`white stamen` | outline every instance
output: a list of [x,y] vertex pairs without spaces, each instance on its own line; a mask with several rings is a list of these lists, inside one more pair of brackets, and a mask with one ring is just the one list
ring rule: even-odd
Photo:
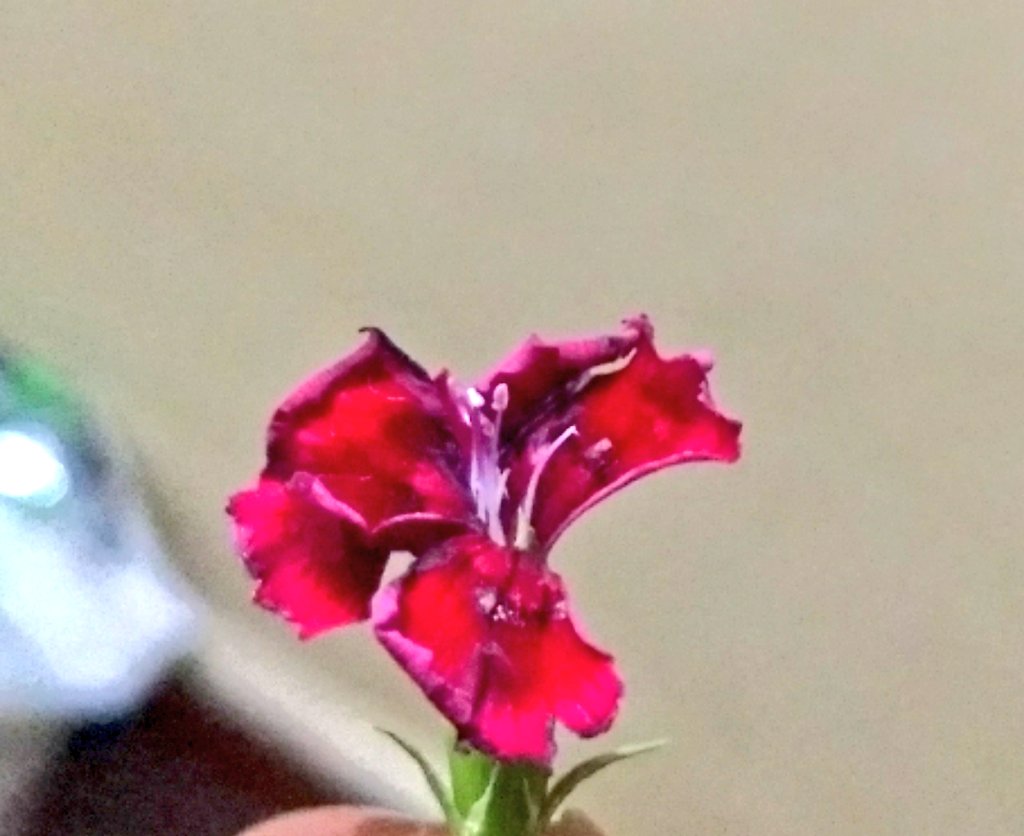
[[509,401],[509,393],[507,384],[502,383],[495,387],[492,396],[492,408],[498,417],[507,409]]
[[486,512],[486,519],[488,530],[488,536],[492,540],[500,545],[505,545],[506,541],[500,518],[500,497]]
[[478,389],[468,388],[466,398],[470,407],[470,422],[472,434],[472,447],[470,467],[470,487],[476,503],[477,516],[484,524],[492,540],[504,546],[506,542],[500,516],[501,505],[504,496],[507,473],[500,471],[498,459],[501,415],[508,403],[508,387],[504,384],[499,384],[492,393],[491,405],[494,415],[493,422],[483,411],[486,401]]
[[616,373],[630,364],[636,353],[635,348],[622,357],[588,368],[571,387],[572,392],[576,393],[582,390],[596,378]]
[[[494,413],[494,420],[492,428],[493,435],[492,440],[493,446],[492,450],[494,461],[494,466],[497,467],[501,438],[501,425],[504,412],[507,408],[509,401],[509,394],[507,385],[503,383],[495,387],[492,396],[491,406]],[[501,483],[501,491],[505,484]],[[500,493],[498,499],[500,505]]]
[[528,548],[531,544],[533,533],[531,523],[533,507],[541,475],[555,453],[565,442],[578,434],[577,428],[573,425],[564,430],[552,443],[543,448],[535,463],[525,494],[519,509],[516,528],[515,547],[523,549]]
[[584,456],[589,459],[596,459],[602,456],[611,450],[613,445],[610,439],[606,437],[591,445],[585,452]]
[[486,587],[478,590],[476,594],[476,598],[479,609],[483,614],[488,615],[492,612],[497,602],[497,593],[495,589],[490,587]]

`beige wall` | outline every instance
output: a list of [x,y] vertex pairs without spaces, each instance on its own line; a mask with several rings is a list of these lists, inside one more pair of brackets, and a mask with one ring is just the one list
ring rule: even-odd
[[271,655],[250,673],[253,692],[275,687],[307,698],[314,729],[333,713],[331,693],[424,739],[435,726],[423,702],[361,630],[302,646],[246,603],[247,584],[225,546],[222,498],[259,464],[261,427],[273,402],[299,375],[352,346],[357,326],[379,323],[423,362],[475,373],[531,328],[553,334],[611,327],[623,313],[648,310],[666,344],[714,346],[719,400],[747,421],[745,462],[736,469],[690,469],[652,479],[593,513],[561,543],[556,559],[593,634],[619,654],[629,685],[628,707],[610,739],[567,752],[669,734],[673,749],[594,783],[579,797],[615,834],[1018,834],[1024,831],[1024,565],[1021,561],[1024,379],[1024,13],[1019,2],[768,2],[600,3],[75,3],[4,3],[0,15],[0,331],[53,358],[138,440],[179,515],[187,569],[224,617]]

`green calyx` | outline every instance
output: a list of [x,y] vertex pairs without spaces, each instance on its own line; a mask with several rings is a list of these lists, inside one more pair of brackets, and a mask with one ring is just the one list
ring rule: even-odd
[[464,749],[457,745],[450,750],[449,761],[452,794],[460,819],[453,824],[450,820],[448,825],[457,836],[536,836],[542,832],[541,816],[550,776],[548,769],[526,762],[504,763],[473,749]]
[[393,732],[384,732],[413,758],[419,767],[441,809],[452,836],[542,836],[553,822],[554,817],[570,793],[585,780],[611,764],[661,747],[665,740],[624,747],[584,761],[555,780],[547,768],[525,761],[504,762],[456,742],[449,750],[449,780],[445,782],[423,754]]

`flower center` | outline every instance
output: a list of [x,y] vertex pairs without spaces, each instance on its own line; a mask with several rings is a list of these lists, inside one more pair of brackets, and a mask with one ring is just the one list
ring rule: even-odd
[[469,415],[472,437],[472,444],[470,468],[470,488],[476,504],[477,517],[485,524],[488,535],[493,541],[501,545],[507,545],[500,518],[500,514],[508,473],[499,468],[499,442],[502,416],[508,404],[508,389],[506,384],[499,384],[493,391],[490,406],[493,420],[484,413],[486,402],[481,394],[474,388],[468,389]]
[[[500,434],[502,417],[508,406],[509,394],[507,384],[501,383],[494,388],[489,405],[479,390],[472,388],[467,389],[468,413],[472,442],[470,465],[470,489],[475,502],[477,517],[483,522],[489,537],[499,545],[506,546],[508,542],[501,517],[509,471],[500,467]],[[531,521],[540,478],[551,459],[560,447],[578,433],[575,425],[570,425],[551,442],[543,445],[532,454],[532,469],[528,483],[516,513],[512,540],[515,548],[528,549],[535,545]]]

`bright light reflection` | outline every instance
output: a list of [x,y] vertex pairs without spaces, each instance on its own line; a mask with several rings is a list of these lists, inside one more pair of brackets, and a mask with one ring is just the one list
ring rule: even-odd
[[65,496],[69,488],[69,478],[66,470],[52,449],[42,442],[22,432],[10,430],[0,430],[0,495],[38,505],[52,506]]

